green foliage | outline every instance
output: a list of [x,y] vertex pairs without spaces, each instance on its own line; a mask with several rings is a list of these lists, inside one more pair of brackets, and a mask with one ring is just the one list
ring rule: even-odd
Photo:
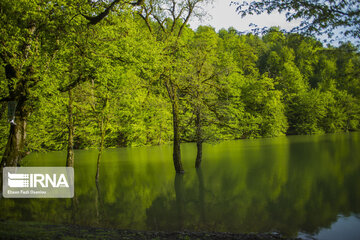
[[237,12],[243,17],[247,15],[266,13],[271,13],[275,11],[281,13],[286,12],[286,21],[299,20],[302,22],[291,31],[297,31],[301,33],[309,35],[318,34],[318,35],[325,34],[330,38],[334,36],[335,31],[339,30],[340,34],[346,37],[354,38],[358,40],[360,28],[359,29],[360,13],[360,3],[356,0],[342,1],[344,0],[324,0],[320,1],[316,0],[306,0],[302,1],[290,0],[268,1],[262,0],[264,1],[242,1],[241,3],[237,3]]
[[300,95],[296,96],[289,105],[288,116],[290,126],[289,132],[297,134],[311,134],[322,133],[325,131],[320,126],[321,122],[323,121],[326,116],[327,112],[327,108],[330,103],[331,99],[331,95],[321,92],[317,89],[313,89]]
[[[69,89],[73,94],[74,144],[75,148],[87,148],[98,147],[104,134],[104,147],[136,146],[168,143],[173,140],[173,103],[178,102],[179,122],[182,140],[189,141],[212,141],[222,139],[231,139],[280,136],[286,134],[309,134],[358,130],[360,126],[360,58],[356,47],[349,43],[343,43],[340,47],[324,46],[314,38],[298,34],[286,34],[277,28],[272,28],[261,38],[251,34],[241,35],[233,28],[216,32],[212,27],[202,26],[193,32],[180,17],[174,21],[158,7],[163,1],[146,2],[140,9],[132,9],[120,4],[112,9],[106,18],[96,24],[90,24],[84,16],[99,14],[107,6],[102,0],[91,5],[86,1],[57,1],[45,3],[38,1],[1,1],[1,20],[2,26],[0,38],[1,43],[0,92],[1,104],[0,143],[1,151],[5,147],[9,126],[6,117],[6,98],[15,91],[16,98],[25,95],[28,110],[26,151],[45,151],[66,149],[69,123],[68,118]],[[8,78],[4,69],[10,65],[16,70],[16,77]],[[205,1],[188,1],[200,4]],[[37,28],[32,32],[32,23]],[[145,15],[151,10],[153,15]]]
[[281,101],[281,92],[275,89],[273,79],[263,75],[261,78],[248,81],[245,85],[242,91],[244,93],[243,98],[246,114],[246,122],[253,127],[244,132],[244,137],[257,137],[261,136],[268,137],[279,136],[284,135],[287,129],[287,120],[284,113],[284,105]]

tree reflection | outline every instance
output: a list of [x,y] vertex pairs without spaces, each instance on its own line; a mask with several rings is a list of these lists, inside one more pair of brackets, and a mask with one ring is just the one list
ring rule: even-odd
[[196,169],[197,178],[198,182],[198,208],[200,212],[201,225],[202,224],[204,224],[206,222],[205,217],[205,198],[204,193],[205,195],[204,185],[204,181],[203,177],[202,168],[201,167]]
[[[331,226],[337,219],[338,215],[354,215],[358,217],[360,213],[360,150],[358,146],[358,134],[353,134],[295,137],[285,138],[227,142],[216,145],[204,145],[204,156],[207,160],[207,164],[197,170],[189,171],[183,175],[174,175],[171,164],[166,165],[169,159],[159,157],[164,155],[171,158],[171,148],[140,148],[135,150],[125,149],[104,152],[104,159],[101,171],[101,181],[95,186],[92,174],[96,164],[86,165],[94,160],[77,152],[79,160],[75,164],[85,164],[76,168],[76,197],[72,201],[61,199],[0,199],[1,219],[9,219],[63,223],[74,223],[91,226],[117,227],[131,229],[178,231],[180,230],[242,232],[263,232],[278,231],[289,236],[295,236],[300,231],[315,235],[321,228]],[[192,165],[193,156],[188,163]]]

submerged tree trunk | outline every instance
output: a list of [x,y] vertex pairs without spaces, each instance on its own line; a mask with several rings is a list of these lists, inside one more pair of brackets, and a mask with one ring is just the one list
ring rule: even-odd
[[170,99],[172,104],[173,126],[173,161],[176,173],[184,173],[184,171],[181,160],[181,153],[180,146],[181,140],[180,140],[179,111],[179,100],[177,94],[177,89],[173,82],[168,78],[167,78],[165,82],[165,85]]
[[25,156],[24,145],[25,147],[26,133],[27,119],[29,115],[28,107],[26,103],[26,97],[22,97],[18,100],[17,107],[15,113],[15,121],[16,125],[11,124],[7,143],[1,163],[1,168],[6,167],[14,167],[20,165],[21,159]]
[[173,115],[173,129],[174,133],[173,152],[173,160],[175,169],[177,173],[184,173],[184,172],[181,160],[180,139],[179,119],[179,106],[178,99],[175,90],[173,94],[174,96],[172,105]]
[[201,108],[197,107],[196,112],[196,122],[195,120],[196,128],[196,137],[197,151],[197,155],[195,164],[195,168],[199,168],[201,166],[202,156],[202,141],[203,143],[202,134],[201,118],[201,114],[200,109]]
[[74,142],[73,140],[74,136],[74,128],[73,109],[73,100],[72,91],[70,90],[68,91],[69,95],[68,116],[68,131],[69,129],[68,136],[67,157],[66,164],[67,167],[73,167],[74,165],[74,152],[73,148]]
[[195,168],[200,168],[202,159],[202,141],[197,141],[197,155],[196,159]]
[[104,146],[105,134],[104,119],[102,119],[100,125],[101,138],[100,143],[99,151],[97,161],[97,170],[95,179],[97,183],[99,180],[100,164],[103,150]]
[[96,182],[100,181],[99,180],[100,165],[102,154],[102,150],[100,150],[98,154],[97,161],[97,169],[95,179]]

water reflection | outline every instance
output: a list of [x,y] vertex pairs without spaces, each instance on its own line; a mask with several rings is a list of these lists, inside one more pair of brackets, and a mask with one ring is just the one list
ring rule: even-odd
[[[197,170],[193,169],[193,162],[196,151],[196,144],[184,144],[182,152],[186,174],[182,175],[174,174],[171,158],[171,146],[113,149],[104,152],[99,184],[94,183],[93,175],[96,170],[97,151],[76,151],[75,170],[75,199],[0,199],[1,211],[0,218],[63,223],[73,223],[92,226],[118,227],[123,229],[178,230],[243,232],[262,232],[277,231],[290,236],[296,236],[299,232],[315,235],[325,228],[332,228],[333,224],[339,220],[338,216],[359,216],[360,212],[360,133],[318,136],[299,136],[270,139],[231,141],[215,145],[204,145],[203,166]],[[63,162],[63,152],[43,154],[32,154],[27,157],[27,163],[39,166],[60,166]],[[353,217],[353,221],[360,221],[357,217]]]
[[201,225],[204,225],[206,221],[205,218],[205,206],[204,195],[205,191],[204,186],[204,181],[203,177],[202,168],[197,168],[196,171],[198,183],[198,197],[197,206],[200,212],[200,221]]

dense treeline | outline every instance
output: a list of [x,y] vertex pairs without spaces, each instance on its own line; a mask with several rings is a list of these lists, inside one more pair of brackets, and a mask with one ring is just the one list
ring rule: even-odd
[[[84,16],[54,6],[50,3],[41,6],[21,1],[15,6],[2,2],[2,11],[7,11],[0,21],[9,23],[2,26],[0,80],[1,114],[1,153],[8,142],[9,125],[6,114],[8,96],[18,96],[11,99],[18,102],[17,107],[26,109],[21,117],[26,119],[26,138],[23,152],[59,150],[66,149],[71,139],[75,149],[149,145],[173,142],[176,131],[182,141],[196,141],[200,150],[202,142],[215,140],[281,136],[287,134],[305,134],[328,133],[357,130],[360,126],[360,56],[357,48],[350,43],[344,43],[337,47],[324,45],[316,39],[292,33],[284,33],[277,28],[272,28],[261,37],[250,34],[242,35],[232,28],[217,32],[210,26],[201,26],[195,31],[189,28],[186,22],[164,16],[164,20],[152,17],[147,8],[115,7],[104,20],[94,23]],[[12,11],[19,11],[26,6],[26,15],[20,16]],[[9,77],[11,65],[16,71],[16,76]],[[38,12],[38,6],[43,7],[42,12]],[[90,11],[84,7],[83,12]],[[63,12],[50,11],[56,9]]]

